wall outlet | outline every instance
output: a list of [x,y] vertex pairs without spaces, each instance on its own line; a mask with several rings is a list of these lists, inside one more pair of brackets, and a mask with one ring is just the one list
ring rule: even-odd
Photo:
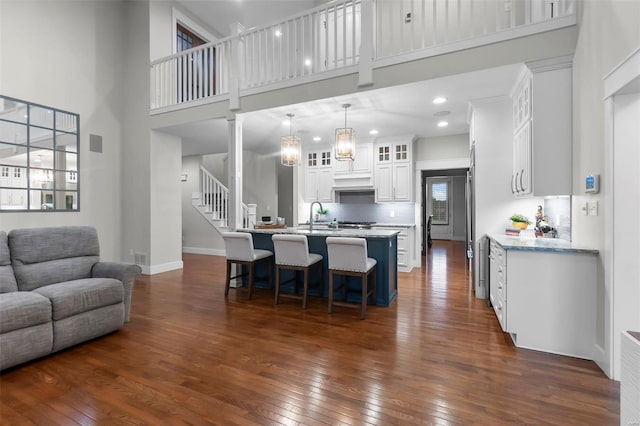
[[591,216],[598,216],[598,202],[597,200],[595,201],[588,202],[588,215]]
[[410,13],[406,13],[404,20],[405,23],[410,23],[412,20],[412,13],[408,12]]
[[395,217],[395,212],[396,211],[392,210],[390,212],[390,217]]

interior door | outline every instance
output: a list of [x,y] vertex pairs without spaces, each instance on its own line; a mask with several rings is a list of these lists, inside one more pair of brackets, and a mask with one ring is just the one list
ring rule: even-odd
[[450,177],[431,177],[427,179],[427,195],[428,211],[433,217],[431,232],[433,239],[451,240],[452,234],[452,222],[451,193],[452,183]]

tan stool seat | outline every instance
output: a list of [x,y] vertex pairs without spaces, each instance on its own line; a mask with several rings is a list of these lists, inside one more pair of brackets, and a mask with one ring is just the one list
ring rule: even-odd
[[[248,299],[251,299],[255,277],[254,278],[255,268],[255,263],[261,261],[268,262],[268,283],[272,286],[272,271],[271,260],[273,253],[268,250],[254,249],[252,237],[250,233],[240,232],[223,232],[222,236],[225,242],[226,256],[226,273],[225,296],[227,296],[229,291],[231,279],[243,277],[248,275]],[[231,264],[247,265],[248,273],[240,274],[231,277]]]
[[[276,270],[275,291],[275,304],[278,305],[280,296],[299,299],[301,298],[303,302],[303,309],[307,308],[307,301],[309,278],[309,269],[315,265],[319,265],[319,279],[318,284],[321,296],[323,293],[323,269],[322,264],[323,256],[315,253],[309,253],[307,237],[303,235],[275,234],[272,238],[274,246]],[[304,275],[303,286],[303,295],[299,297],[296,277],[283,283],[280,282],[281,270],[284,269],[299,271],[303,271]],[[280,285],[291,281],[295,281],[295,294],[280,293]]]
[[[356,276],[361,278],[361,300],[360,305],[361,311],[360,318],[365,320],[368,296],[373,295],[373,303],[376,304],[376,266],[377,262],[375,259],[367,257],[367,250],[366,239],[362,238],[342,237],[327,237],[326,241],[328,253],[329,273],[328,312],[332,313],[334,305],[350,307],[357,307],[358,305],[347,302],[347,287],[346,276]],[[343,301],[334,301],[334,274],[342,275],[342,282],[338,289],[342,288],[343,294]],[[368,276],[373,272],[372,287],[371,291],[368,288]]]

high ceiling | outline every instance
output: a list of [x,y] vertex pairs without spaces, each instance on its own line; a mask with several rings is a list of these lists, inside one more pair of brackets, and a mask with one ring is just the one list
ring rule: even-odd
[[[333,140],[335,129],[344,125],[344,110],[341,105],[347,103],[352,105],[347,112],[348,126],[354,128],[358,138],[368,137],[371,129],[379,130],[378,137],[413,134],[419,137],[431,137],[467,133],[468,127],[466,120],[469,100],[507,95],[516,78],[519,69],[517,65],[508,66],[376,90],[363,91],[353,94],[243,114],[243,140],[245,149],[265,154],[278,154],[280,137],[289,133],[289,127],[282,124],[288,113],[296,114],[293,120],[293,132],[301,137],[303,145],[329,143]],[[229,23],[239,22],[247,28],[270,23],[323,4],[327,0],[178,0],[181,6],[203,23],[225,37],[229,32]],[[227,121],[219,119],[168,127],[165,131],[183,138],[183,156],[227,152]],[[435,96],[445,96],[448,100],[445,104],[434,105],[432,101]],[[437,127],[437,121],[445,120],[449,123],[447,127]],[[321,142],[311,140],[317,136],[321,137]]]

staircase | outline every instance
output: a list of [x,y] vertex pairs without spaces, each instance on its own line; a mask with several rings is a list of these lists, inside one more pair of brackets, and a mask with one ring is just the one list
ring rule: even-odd
[[[203,167],[201,165],[200,170],[200,192],[192,194],[192,205],[217,231],[221,233],[229,229],[228,222],[229,217],[228,213],[229,193],[229,189]],[[256,209],[254,204],[249,206],[243,203],[242,206],[242,226],[245,228],[253,227],[256,220]]]

